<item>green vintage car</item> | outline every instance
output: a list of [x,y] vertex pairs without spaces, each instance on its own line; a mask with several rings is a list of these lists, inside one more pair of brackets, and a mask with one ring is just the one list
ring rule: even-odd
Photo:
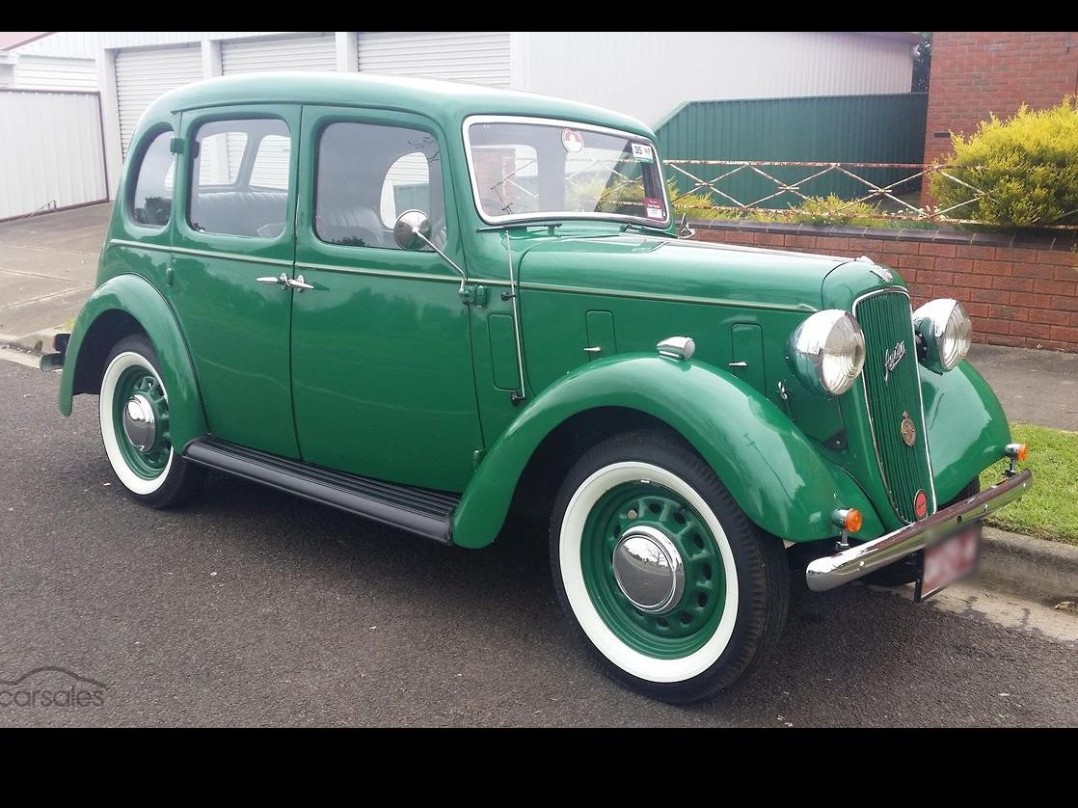
[[[458,84],[345,74],[265,74],[207,80],[172,91],[150,105],[132,139],[93,295],[43,367],[62,367],[60,409],[69,415],[74,394],[97,394],[104,450],[118,479],[135,499],[155,509],[180,505],[196,493],[210,467],[461,548],[483,548],[503,533],[510,510],[541,514],[547,522],[555,589],[572,625],[613,678],[649,696],[680,703],[708,697],[751,671],[775,647],[786,619],[792,570],[818,592],[861,578],[913,586],[920,600],[974,568],[981,518],[1023,494],[1031,480],[996,396],[967,362],[970,320],[956,300],[938,299],[914,311],[902,278],[871,260],[696,243],[674,220],[652,131],[630,117],[558,99]],[[1009,455],[1011,470],[990,490],[978,491],[978,472]]]

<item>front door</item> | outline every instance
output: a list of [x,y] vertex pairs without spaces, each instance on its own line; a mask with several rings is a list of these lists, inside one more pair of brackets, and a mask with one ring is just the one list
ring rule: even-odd
[[305,461],[374,478],[446,490],[462,491],[473,471],[473,453],[482,447],[472,366],[468,309],[458,296],[459,275],[434,251],[402,251],[394,242],[392,231],[397,214],[408,209],[420,208],[431,216],[434,240],[462,267],[461,239],[452,207],[439,133],[427,119],[413,114],[304,107],[295,279],[313,287],[293,294],[292,329],[292,392],[300,453]]
[[224,440],[291,458],[299,457],[294,427],[289,372],[289,345],[294,251],[295,169],[300,108],[244,106],[183,113],[181,125],[184,152],[181,206],[173,243],[172,299],[190,345],[210,431]]

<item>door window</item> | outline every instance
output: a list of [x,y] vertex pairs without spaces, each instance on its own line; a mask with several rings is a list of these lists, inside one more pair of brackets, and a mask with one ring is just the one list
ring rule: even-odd
[[406,209],[420,209],[430,216],[436,233],[445,235],[439,146],[431,134],[416,129],[351,122],[336,122],[324,127],[319,140],[315,206],[315,232],[319,239],[327,243],[350,246],[398,249],[392,235],[394,221]]
[[202,232],[272,239],[284,233],[287,213],[290,176],[291,141],[287,125],[279,119],[241,119],[210,122],[198,128],[194,141],[194,163],[188,221],[193,230]]

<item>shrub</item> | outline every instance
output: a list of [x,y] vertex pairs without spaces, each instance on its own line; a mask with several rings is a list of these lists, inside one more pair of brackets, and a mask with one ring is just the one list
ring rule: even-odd
[[674,179],[666,179],[667,190],[674,216],[679,219],[683,215],[695,220],[712,219],[730,219],[741,218],[741,214],[738,210],[725,209],[717,207],[709,192],[703,191],[681,194]]
[[844,200],[833,193],[825,197],[807,197],[797,208],[791,208],[789,215],[796,221],[802,221],[817,224],[825,224],[875,226],[883,226],[883,221],[876,207],[868,202]]
[[993,115],[990,120],[981,122],[976,132],[967,137],[952,135],[954,154],[948,174],[980,191],[963,186],[938,172],[932,175],[930,189],[941,211],[968,202],[944,215],[1000,225],[1024,227],[1078,222],[1078,99],[1072,96],[1051,109],[1032,111],[1024,104],[1013,118],[1002,120]]

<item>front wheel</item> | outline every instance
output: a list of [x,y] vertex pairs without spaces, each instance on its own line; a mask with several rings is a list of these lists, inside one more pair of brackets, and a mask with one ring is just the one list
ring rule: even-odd
[[111,351],[105,365],[99,400],[99,413],[102,441],[109,461],[118,479],[135,499],[150,507],[167,508],[182,504],[197,492],[205,476],[205,469],[187,461],[175,451],[170,438],[168,392],[161,378],[157,355],[145,335],[133,335],[120,340]]
[[584,640],[614,679],[646,695],[673,703],[687,703],[712,696],[760,664],[776,646],[786,618],[789,594],[788,565],[782,542],[755,528],[711,469],[687,444],[662,432],[646,431],[614,436],[588,451],[570,471],[555,502],[550,531],[551,560],[558,599]]

